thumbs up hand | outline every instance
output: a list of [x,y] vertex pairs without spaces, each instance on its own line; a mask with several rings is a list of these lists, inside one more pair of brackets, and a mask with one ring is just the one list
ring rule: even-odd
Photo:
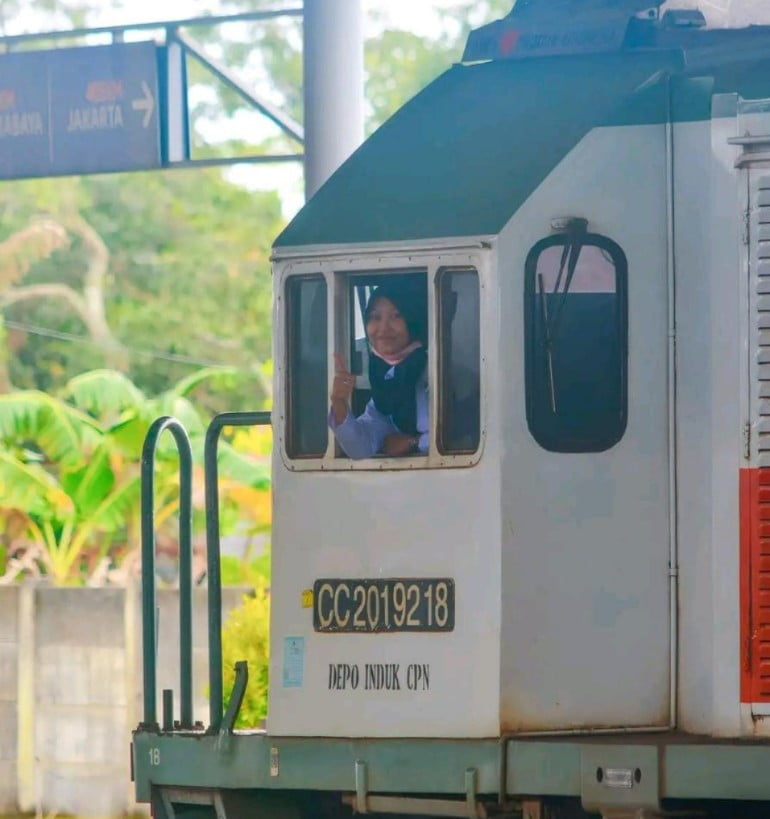
[[342,424],[350,411],[350,401],[352,393],[355,387],[356,379],[354,375],[345,367],[345,363],[342,357],[339,353],[334,353],[335,371],[331,394],[331,405],[336,424]]

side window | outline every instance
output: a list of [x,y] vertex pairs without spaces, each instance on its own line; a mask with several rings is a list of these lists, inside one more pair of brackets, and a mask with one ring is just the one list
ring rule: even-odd
[[623,437],[627,420],[627,261],[622,249],[610,239],[578,229],[543,239],[533,247],[527,258],[525,272],[525,339],[527,420],[531,434],[543,448],[556,452],[597,452],[609,449]]
[[446,268],[440,271],[438,280],[439,330],[439,408],[438,449],[443,454],[475,453],[480,441],[480,302],[478,274],[473,268],[459,269]]
[[326,418],[328,410],[327,299],[326,281],[320,274],[290,278],[286,283],[288,360],[287,387],[287,437],[286,448],[290,458],[321,457],[326,453],[328,438]]

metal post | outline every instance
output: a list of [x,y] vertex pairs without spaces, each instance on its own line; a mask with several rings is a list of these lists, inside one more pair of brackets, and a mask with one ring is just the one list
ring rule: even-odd
[[183,46],[174,37],[175,29],[168,29],[166,33],[165,68],[166,75],[165,92],[166,96],[165,103],[166,114],[165,147],[164,162],[182,162],[190,159],[189,124],[187,114],[187,89],[186,60]]
[[304,54],[303,59],[305,126],[305,197],[309,198],[359,145],[364,138],[363,19],[360,0],[304,0]]

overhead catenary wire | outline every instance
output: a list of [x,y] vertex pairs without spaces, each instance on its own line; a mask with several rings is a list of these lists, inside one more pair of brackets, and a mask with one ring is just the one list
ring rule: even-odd
[[[236,369],[242,372],[248,371],[227,364],[203,360],[179,354],[148,350],[143,350],[122,345],[122,349],[131,355],[183,364],[192,366],[226,370]],[[39,336],[97,347],[103,347],[91,338],[53,329],[11,320],[2,321],[6,327]]]

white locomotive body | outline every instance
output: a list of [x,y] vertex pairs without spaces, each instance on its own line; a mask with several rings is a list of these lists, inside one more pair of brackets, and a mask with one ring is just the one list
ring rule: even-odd
[[[276,406],[274,609],[269,729],[281,735],[454,737],[569,731],[677,729],[716,736],[762,735],[770,692],[764,601],[763,474],[764,244],[770,201],[770,104],[763,101],[757,63],[712,37],[740,32],[687,31],[687,46],[700,62],[694,71],[674,48],[512,60],[454,67],[382,128],[333,178],[279,239],[275,250]],[[291,450],[312,405],[324,424],[334,353],[360,349],[359,292],[390,277],[423,275],[429,297],[431,444],[422,457],[349,460],[324,425],[316,429],[315,451]],[[456,608],[453,631],[406,631],[367,621],[368,580],[451,578]],[[458,348],[467,356],[456,368],[475,367],[479,429],[471,448],[443,446],[442,431],[456,408],[445,384]],[[318,628],[319,605],[358,594],[362,606],[356,628]],[[414,665],[429,668],[430,690],[382,686],[365,677],[378,663],[404,674]],[[300,602],[321,578],[363,581],[359,590],[333,585],[306,610]],[[459,303],[461,340],[442,306],[454,274],[469,280],[450,294]],[[284,685],[288,667],[300,661],[305,671]]]

